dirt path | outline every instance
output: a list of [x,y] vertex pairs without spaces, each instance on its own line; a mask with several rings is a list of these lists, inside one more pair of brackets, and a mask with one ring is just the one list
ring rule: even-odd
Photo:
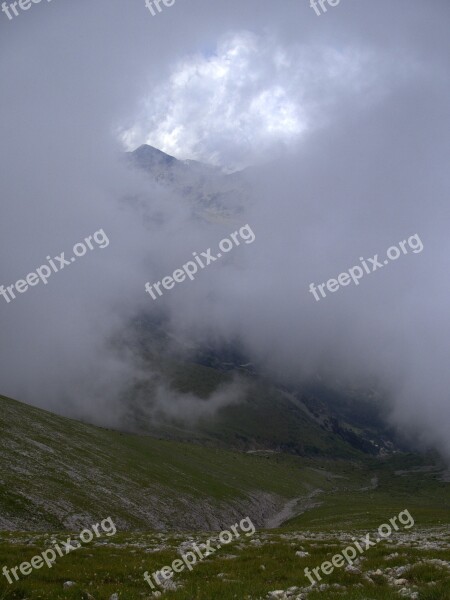
[[324,491],[320,489],[316,489],[308,495],[295,498],[287,502],[279,512],[266,520],[265,527],[269,529],[278,528],[286,521],[307,511],[321,504],[320,502],[312,500],[316,496]]

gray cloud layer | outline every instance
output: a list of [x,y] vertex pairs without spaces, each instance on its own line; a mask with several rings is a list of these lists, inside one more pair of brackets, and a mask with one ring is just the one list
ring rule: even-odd
[[[35,5],[12,21],[0,14],[0,98],[1,284],[12,284],[41,264],[102,227],[111,239],[110,247],[88,255],[52,278],[48,285],[35,287],[8,305],[0,298],[3,339],[0,371],[2,392],[41,405],[111,423],[120,415],[117,392],[141,374],[133,353],[110,351],[110,340],[138,311],[154,308],[142,285],[158,279],[230,232],[230,226],[201,223],[182,199],[131,171],[120,162],[120,135],[131,130],[136,144],[149,140],[179,154],[228,167],[255,164],[246,175],[255,192],[238,227],[248,222],[257,236],[254,245],[237,249],[228,262],[213,267],[162,298],[174,332],[190,339],[242,339],[254,361],[283,377],[301,380],[314,374],[360,382],[375,381],[391,395],[395,422],[442,446],[449,454],[448,300],[449,296],[448,258],[449,52],[447,1],[414,0],[343,1],[318,18],[306,2],[257,0],[219,2],[181,1],[154,18],[140,1],[100,0],[93,3],[56,0]],[[316,304],[308,291],[310,282],[321,283],[417,232],[423,241],[424,252],[407,256]],[[139,211],[122,199],[139,196]],[[223,65],[229,65],[229,74],[213,83]]]

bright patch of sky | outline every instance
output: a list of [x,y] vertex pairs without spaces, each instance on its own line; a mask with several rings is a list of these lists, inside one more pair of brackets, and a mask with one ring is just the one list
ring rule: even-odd
[[351,93],[353,86],[361,83],[361,70],[367,58],[350,49],[312,48],[298,45],[285,47],[275,39],[256,35],[247,31],[228,33],[221,39],[214,51],[210,47],[206,52],[187,56],[173,67],[167,78],[142,101],[142,109],[133,126],[120,134],[127,149],[133,149],[142,144],[147,143],[181,159],[194,159],[233,170],[274,158],[285,147],[300,140],[310,127],[318,123],[321,109],[329,108],[336,94]]

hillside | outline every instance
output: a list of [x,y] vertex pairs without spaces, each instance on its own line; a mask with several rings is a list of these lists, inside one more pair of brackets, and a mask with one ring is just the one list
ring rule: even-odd
[[[251,514],[256,524],[263,527],[282,510],[286,502],[294,498],[309,506],[311,492],[319,488],[325,491],[335,489],[339,480],[319,471],[327,462],[272,453],[245,453],[111,431],[71,420],[1,397],[0,402],[0,529],[16,529],[77,528],[106,514],[113,515],[122,528],[170,530],[214,529],[244,513]],[[361,485],[365,477],[352,474],[348,463],[336,461],[332,467],[335,472],[350,478],[345,480],[345,488]]]
[[[120,428],[136,433],[149,433],[154,436],[245,451],[268,449],[300,456],[345,458],[358,458],[362,455],[387,455],[399,450],[411,450],[410,446],[386,425],[386,401],[374,392],[349,388],[342,385],[333,389],[318,382],[289,387],[264,377],[241,350],[238,343],[226,345],[195,344],[190,340],[174,340],[164,316],[141,315],[130,324],[127,333],[146,371],[153,374],[153,380],[139,382],[139,386],[129,389],[122,399],[125,414]],[[230,399],[215,411],[204,410],[199,419],[189,419],[189,410],[181,410],[184,404],[189,405],[190,395],[205,402],[205,409],[213,395],[234,381],[238,383],[242,394],[238,401],[234,401],[232,391],[227,393]],[[181,415],[155,407],[155,389],[160,383],[172,391],[178,396]],[[189,352],[184,351],[189,344]]]
[[[399,456],[386,460],[365,457],[342,459],[303,457],[270,451],[238,452],[220,448],[111,431],[58,416],[0,396],[0,529],[15,530],[77,529],[106,515],[114,516],[121,529],[182,530],[214,530],[243,514],[249,514],[258,527],[277,526],[295,515],[305,513],[301,519],[314,515],[317,510],[331,511],[335,524],[337,506],[344,521],[346,513],[342,506],[352,510],[347,498],[367,498],[373,493],[391,495],[395,486],[402,498],[410,495],[409,478],[394,475],[394,471],[423,465],[427,459],[411,455],[409,459]],[[425,495],[435,480],[434,498],[437,502],[442,488],[444,493],[448,486],[425,474],[415,477],[414,482]]]

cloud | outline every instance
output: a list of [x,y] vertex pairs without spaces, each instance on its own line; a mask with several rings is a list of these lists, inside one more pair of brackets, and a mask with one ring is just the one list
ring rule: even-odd
[[190,424],[195,424],[201,419],[205,417],[212,417],[222,408],[232,405],[241,403],[245,398],[249,387],[245,382],[236,379],[231,383],[222,385],[217,388],[206,400],[189,393],[181,393],[177,392],[166,383],[162,383],[156,387],[152,403],[148,408],[152,422],[165,421],[169,420],[173,423],[177,423],[181,425]]
[[[238,341],[264,372],[299,385],[312,376],[379,387],[390,397],[393,422],[450,453],[447,363],[449,331],[448,306],[448,142],[449,50],[447,1],[436,0],[432,10],[420,0],[370,3],[348,0],[318,18],[307,4],[286,0],[282,8],[269,0],[178,3],[152,18],[141,2],[110,0],[93,3],[61,1],[36,5],[13,21],[0,19],[0,75],[3,85],[0,106],[0,154],[2,213],[0,228],[1,282],[7,286],[102,227],[111,244],[60,273],[48,285],[34,288],[10,304],[0,303],[2,342],[0,369],[3,393],[43,406],[100,422],[121,423],[123,394],[142,377],[138,340],[126,335],[135,319],[156,320],[163,312],[170,335],[189,344]],[[253,166],[230,181],[228,192],[246,183],[247,199],[235,221],[199,218],[198,203],[211,201],[211,196],[197,198],[194,180],[177,190],[129,169],[121,156],[123,138],[130,144],[148,141],[182,158],[194,158],[230,169]],[[188,284],[177,287],[154,304],[143,289],[146,281],[156,281],[247,222],[257,235],[253,245],[239,248]],[[317,304],[308,291],[310,282],[320,283],[417,232],[424,242],[424,251],[400,261]],[[160,398],[179,400],[163,385]]]
[[339,50],[327,46],[314,48],[296,43],[288,46],[267,34],[257,35],[249,31],[224,34],[214,53],[189,55],[174,66],[168,80],[155,88],[143,102],[143,107],[133,126],[122,132],[122,138],[127,148],[132,149],[144,143],[158,147],[167,153],[182,158],[192,158],[232,170],[273,159],[294,142],[299,141],[308,129],[315,127],[322,111],[336,100],[338,94],[351,94],[362,91],[372,83],[364,73],[370,62],[370,56],[349,47]]

